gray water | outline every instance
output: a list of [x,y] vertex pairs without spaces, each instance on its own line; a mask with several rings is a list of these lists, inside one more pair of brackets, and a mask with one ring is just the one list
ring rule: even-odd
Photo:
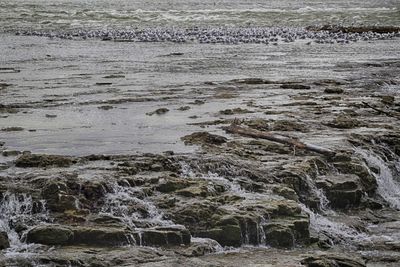
[[[255,90],[243,91],[236,88],[218,84],[234,79],[249,77],[258,77],[275,80],[336,79],[365,76],[368,70],[358,64],[397,59],[400,55],[399,38],[369,42],[356,42],[345,45],[339,44],[317,44],[307,45],[308,39],[276,45],[250,44],[228,45],[201,44],[194,42],[180,44],[164,43],[128,43],[106,42],[99,40],[68,40],[30,36],[15,36],[15,31],[34,30],[57,32],[72,30],[155,28],[161,27],[179,29],[195,26],[204,27],[301,27],[315,24],[338,23],[364,25],[400,25],[400,1],[360,1],[193,1],[173,0],[157,2],[151,1],[56,0],[14,1],[0,0],[0,47],[0,82],[10,85],[4,88],[0,87],[0,104],[19,107],[18,113],[0,113],[0,129],[11,127],[22,127],[24,131],[12,132],[0,131],[0,141],[4,141],[9,150],[29,150],[42,153],[84,155],[91,153],[112,153],[159,152],[170,150],[178,152],[192,152],[194,148],[183,145],[179,138],[200,129],[189,124],[219,118],[218,110],[240,106],[245,101],[257,101],[259,105],[273,103],[278,106],[287,102],[289,97],[278,93]],[[149,116],[145,114],[164,107],[171,111],[162,116]],[[229,91],[236,97],[228,99],[217,98],[220,89],[225,86],[223,92]],[[341,70],[337,66],[344,63],[357,66]],[[177,109],[189,104],[192,109],[182,112]],[[211,127],[208,131],[222,134],[220,129]],[[203,100],[205,105],[191,105],[196,100]],[[101,106],[108,106],[109,110],[103,110]],[[261,114],[254,113],[249,115],[256,117]],[[105,77],[117,75],[110,79]]]
[[49,29],[58,29],[90,27],[96,28],[174,26],[186,27],[195,25],[200,26],[243,26],[247,25],[258,26],[304,26],[321,23],[343,23],[400,25],[400,3],[396,0],[385,0],[381,1],[369,0],[358,0],[354,1],[340,0],[319,1],[315,0],[277,1],[212,0],[201,1],[195,0],[170,0],[164,1],[120,0],[116,1],[96,0],[59,0],[51,1],[41,0],[27,1],[18,0],[14,1],[2,0],[0,4],[0,28],[6,30],[14,30],[18,28]]

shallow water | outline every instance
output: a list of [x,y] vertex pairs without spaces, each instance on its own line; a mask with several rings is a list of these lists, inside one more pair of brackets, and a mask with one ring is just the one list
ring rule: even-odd
[[[22,112],[14,114],[1,114],[0,129],[13,126],[23,127],[25,131],[13,132],[0,132],[0,140],[4,140],[9,149],[30,150],[35,152],[79,155],[93,153],[159,152],[169,150],[180,152],[191,152],[193,148],[184,146],[179,138],[201,128],[187,124],[219,118],[218,111],[227,108],[241,106],[246,101],[253,100],[261,104],[277,106],[289,100],[285,92],[262,90],[247,90],[225,85],[208,85],[204,82],[224,82],[234,79],[248,77],[260,77],[273,80],[347,79],[366,76],[372,69],[363,67],[362,63],[390,60],[400,58],[399,40],[387,40],[346,44],[307,45],[301,42],[271,46],[250,44],[234,45],[218,45],[191,43],[176,45],[165,43],[119,43],[96,40],[77,41],[3,34],[0,46],[1,66],[15,69],[20,72],[4,71],[0,74],[0,81],[12,85],[1,90],[1,104],[20,105]],[[145,114],[165,106],[171,111],[163,115],[150,116]],[[217,97],[220,91],[233,94],[234,98],[226,99]],[[205,105],[191,105],[194,100],[205,100]],[[191,109],[183,112],[176,109],[189,104]],[[123,75],[119,78],[103,78],[109,75]],[[98,109],[104,105],[114,107],[109,110]],[[176,56],[167,56],[177,52],[184,54]],[[341,69],[338,64],[350,66]]]
[[172,0],[157,2],[152,1],[130,0],[107,1],[103,0],[75,0],[71,1],[63,0],[50,1],[40,0],[29,1],[23,0],[12,1],[2,0],[0,4],[0,29],[7,30],[14,30],[18,28],[49,29],[66,29],[88,27],[96,28],[113,27],[134,27],[175,26],[186,27],[195,25],[200,26],[243,26],[247,25],[266,26],[303,26],[321,23],[354,23],[396,25],[400,24],[399,2],[395,0],[376,1],[368,0],[346,1],[348,0],[330,1],[302,0],[298,1],[246,1],[240,0],[230,1],[224,0],[220,1]]

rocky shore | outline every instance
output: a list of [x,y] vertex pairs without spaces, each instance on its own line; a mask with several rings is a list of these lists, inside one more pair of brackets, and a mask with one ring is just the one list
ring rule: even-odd
[[[2,144],[2,155],[9,160],[1,165],[1,221],[9,231],[0,233],[0,249],[16,250],[19,242],[41,244],[30,259],[10,258],[0,259],[3,265],[36,263],[81,266],[110,266],[131,264],[135,266],[174,266],[179,262],[187,266],[225,266],[236,266],[234,260],[247,250],[261,257],[283,253],[289,256],[266,261],[279,266],[287,261],[308,266],[374,266],[375,261],[386,266],[396,266],[400,261],[398,233],[400,229],[398,191],[386,192],[387,179],[392,179],[393,186],[398,186],[400,147],[398,117],[400,104],[395,96],[387,103],[388,94],[369,97],[370,91],[352,88],[354,83],[328,80],[294,83],[289,87],[262,79],[240,79],[228,83],[249,90],[257,89],[283,91],[293,100],[274,109],[274,114],[285,114],[288,119],[267,120],[260,118],[243,118],[242,124],[252,128],[310,140],[319,138],[320,142],[337,153],[331,158],[264,140],[211,134],[205,130],[182,137],[185,144],[202,146],[199,153],[190,155],[172,153],[131,155],[93,155],[78,157],[39,154],[7,150],[7,144]],[[224,120],[204,122],[200,125],[229,125],[237,113],[247,114],[241,109],[232,109]],[[222,253],[223,247],[265,246],[265,249],[228,250]],[[248,108],[270,112],[267,106],[257,106],[248,102]],[[370,105],[388,112],[378,112],[362,104],[367,98]],[[337,252],[351,248],[355,253],[348,257]],[[294,119],[292,113],[300,106],[302,114]],[[321,253],[316,256],[305,256],[312,251]],[[379,257],[371,255],[370,251],[378,253]],[[246,257],[242,262],[254,260]]]
[[[228,78],[208,73],[212,67],[196,70],[209,80],[185,82],[179,86],[169,84],[154,88],[134,90],[128,67],[117,73],[107,64],[108,72],[78,73],[73,65],[71,77],[38,81],[31,77],[33,85],[27,85],[16,75],[38,65],[44,70],[48,61],[34,60],[23,62],[20,69],[10,60],[11,66],[0,70],[7,77],[0,81],[0,90],[5,96],[0,106],[0,251],[0,266],[228,266],[296,266],[325,267],[398,266],[400,262],[400,75],[400,61],[393,55],[379,60],[339,60],[335,57],[325,65],[318,63],[309,67],[309,73],[277,78],[260,76]],[[160,130],[156,144],[164,152],[100,153],[48,153],[15,148],[15,143],[42,140],[55,124],[64,136],[69,136],[75,115],[107,121],[109,127],[123,127],[119,120],[133,122],[133,129],[138,131],[162,125],[170,125]],[[324,155],[294,146],[228,133],[224,130],[234,122],[250,130],[266,132],[328,149],[334,153]],[[193,58],[180,59],[185,53],[172,52],[161,56],[152,55],[151,60],[169,60],[173,74],[184,64],[193,65]],[[104,129],[79,124],[79,136],[86,142],[99,141]],[[64,86],[75,87],[70,81],[86,83],[84,91],[66,93]],[[399,52],[393,40],[374,40],[388,45],[395,52]],[[271,69],[275,72],[281,62],[277,59]],[[164,148],[171,147],[185,147],[181,152]],[[131,130],[128,137],[143,140]],[[72,149],[67,139],[61,148]],[[37,94],[29,95],[27,88],[37,90]],[[345,48],[335,43],[332,51]],[[273,51],[272,57],[288,51]],[[30,122],[39,117],[43,124]],[[251,70],[263,69],[265,65],[258,65]],[[50,87],[55,90],[51,96],[46,90]],[[350,54],[357,50],[349,44]],[[134,115],[141,119],[129,121]]]

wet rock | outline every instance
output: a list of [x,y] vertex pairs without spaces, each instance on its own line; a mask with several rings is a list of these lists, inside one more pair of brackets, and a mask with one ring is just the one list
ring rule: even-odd
[[340,115],[337,117],[332,121],[326,124],[327,125],[334,128],[345,129],[350,129],[358,127],[363,126],[363,123],[349,116],[344,115]]
[[77,227],[73,229],[73,237],[70,241],[71,244],[78,245],[104,246],[121,246],[130,244],[132,241],[129,237],[129,233],[124,230],[125,229],[108,227],[107,228],[91,227]]
[[27,242],[32,243],[37,243],[47,245],[66,245],[70,242],[73,237],[73,231],[66,227],[58,225],[44,225],[40,226],[36,226],[27,233]]
[[352,258],[342,255],[338,255],[333,254],[329,255],[322,255],[310,256],[306,258],[301,261],[302,264],[308,267],[361,267],[366,267],[366,266],[362,260],[358,259],[352,257]]
[[197,105],[201,105],[205,104],[205,101],[197,99],[195,101],[188,103],[190,104]]
[[106,188],[101,182],[95,181],[88,181],[84,183],[83,183],[81,187],[81,191],[85,197],[85,198],[89,200],[96,201],[100,200],[104,197],[107,192]]
[[308,126],[298,122],[286,120],[276,120],[278,121],[274,121],[271,126],[270,129],[274,131],[291,131],[308,132]]
[[98,106],[98,109],[104,110],[108,111],[106,110],[110,110],[114,108],[113,106],[108,105],[104,105],[102,106]]
[[206,145],[220,145],[227,142],[227,138],[226,138],[222,136],[211,134],[207,132],[195,132],[195,133],[182,137],[181,140],[187,145],[193,144]]
[[170,111],[168,110],[170,109],[164,108],[160,108],[156,110],[151,112],[146,113],[146,115],[147,115],[151,116],[155,114],[158,115],[162,115]]
[[6,249],[10,247],[10,244],[7,233],[5,232],[0,232],[0,250]]
[[395,97],[393,96],[388,95],[384,96],[381,96],[381,102],[386,105],[393,105],[395,101]]
[[294,235],[292,231],[289,227],[280,225],[268,225],[264,231],[265,231],[266,238],[267,244],[273,247],[284,248],[290,248],[294,246],[295,242],[295,240]]
[[187,257],[195,257],[204,256],[204,255],[217,252],[221,248],[220,244],[216,241],[212,239],[206,238],[194,238],[191,243],[189,247],[187,248],[182,252],[178,252],[178,253]]
[[339,87],[329,87],[325,89],[324,92],[328,94],[341,94],[345,91],[341,88]]
[[56,155],[34,154],[26,153],[17,159],[15,163],[17,167],[24,167],[22,168],[31,167],[68,167],[72,165],[78,161],[75,158],[63,156]]
[[336,32],[351,33],[365,33],[369,32],[382,33],[389,33],[398,32],[400,31],[400,27],[392,26],[373,26],[375,25],[367,26],[350,26],[334,25],[328,24],[330,25],[316,26],[310,26],[306,27],[307,30],[312,31],[326,31],[333,32],[338,33]]
[[12,85],[10,84],[4,83],[0,83],[0,90],[7,88],[8,87]]
[[363,192],[361,188],[361,183],[359,177],[355,175],[333,175],[329,176],[319,176],[316,182],[318,186],[323,188],[331,206],[335,208],[341,208],[341,209],[350,207],[359,206]]
[[27,232],[27,242],[32,243],[37,243],[47,245],[78,245],[101,246],[105,246],[109,247],[116,246],[120,246],[130,244],[133,242],[130,237],[130,233],[122,229],[110,227],[105,228],[101,227],[70,227],[58,225],[44,225],[42,226],[37,226]]
[[186,111],[191,109],[191,107],[189,106],[181,106],[183,107],[179,107],[178,110],[181,111]]
[[95,215],[94,217],[90,219],[90,221],[99,224],[110,225],[115,224],[119,224],[123,223],[123,220],[121,218],[117,217],[107,214],[98,214],[100,215]]
[[45,184],[43,188],[41,193],[42,197],[46,200],[48,208],[52,211],[58,212],[62,212],[68,210],[73,210],[77,209],[77,201],[76,197],[67,193],[68,189],[66,184],[62,182],[54,182],[52,181],[46,184]]
[[247,120],[243,123],[249,127],[259,130],[264,131],[268,131],[270,126],[268,121],[263,119],[250,119],[252,120]]
[[22,131],[25,129],[21,127],[5,127],[7,128],[2,128],[1,131],[6,132],[13,132]]
[[173,192],[187,187],[190,185],[188,181],[184,179],[181,179],[169,177],[157,185],[156,190],[160,192],[167,193]]
[[113,75],[107,75],[102,78],[109,79],[124,78],[125,78],[125,75],[115,74],[111,74]]
[[341,173],[348,174],[354,174],[358,176],[359,177],[362,188],[362,190],[368,193],[374,193],[377,188],[377,182],[375,178],[369,171],[365,165],[361,162],[355,159],[350,160],[352,161],[347,161],[337,162],[333,163],[336,169],[337,168]]
[[262,84],[269,84],[274,83],[274,82],[260,78],[245,78],[243,79],[237,79],[231,80],[232,83],[243,84],[253,85]]
[[298,201],[298,197],[296,191],[288,187],[280,185],[274,185],[272,188],[273,192],[276,193],[276,194],[286,198],[287,199],[291,200]]
[[0,105],[0,113],[9,113],[13,114],[18,113],[18,109],[15,108],[7,105],[1,104]]
[[154,229],[145,229],[142,233],[142,240],[144,245],[149,246],[161,246],[186,245],[190,244],[191,236],[190,232],[186,228],[182,226],[172,226],[170,227],[158,227]]
[[4,150],[6,151],[2,151],[2,155],[6,157],[12,156],[16,156],[22,154],[22,152],[21,151],[9,150]]
[[290,83],[286,83],[288,84],[282,84],[280,87],[283,89],[287,89],[302,90],[306,90],[311,89],[311,86],[302,84]]
[[219,114],[224,115],[230,115],[239,114],[252,113],[252,111],[245,109],[239,108],[235,108],[233,109],[227,109],[219,111]]
[[237,247],[241,246],[242,242],[242,234],[240,226],[234,225],[226,225],[220,227],[196,232],[196,236],[204,238],[210,238],[217,241],[217,242],[223,246],[232,246]]
[[180,190],[176,191],[176,194],[182,196],[190,198],[199,197],[204,197],[217,195],[219,193],[225,191],[225,190],[221,185],[221,187],[213,185],[213,184],[203,184],[199,185],[196,185],[190,186]]
[[267,224],[263,226],[266,237],[266,244],[273,247],[282,248],[289,248],[293,247],[297,243],[307,243],[310,238],[309,223],[309,218],[303,215],[304,216],[286,217],[278,218],[270,220]]
[[112,83],[110,82],[99,82],[95,83],[95,85],[104,86],[108,85],[112,85]]

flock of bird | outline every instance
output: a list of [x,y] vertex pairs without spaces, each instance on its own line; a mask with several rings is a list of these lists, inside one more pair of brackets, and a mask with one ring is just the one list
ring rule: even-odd
[[194,27],[185,29],[173,28],[168,29],[158,28],[143,29],[121,30],[79,30],[67,32],[20,31],[15,34],[20,35],[37,36],[53,38],[70,39],[91,39],[95,38],[104,40],[134,42],[169,42],[178,43],[193,42],[213,44],[241,44],[245,43],[277,45],[282,42],[289,43],[299,40],[303,40],[308,44],[314,43],[321,44],[343,44],[360,41],[365,41],[391,39],[396,37],[400,37],[400,32],[386,33],[367,32],[359,33],[349,33],[325,31],[310,31],[303,28],[204,28]]

